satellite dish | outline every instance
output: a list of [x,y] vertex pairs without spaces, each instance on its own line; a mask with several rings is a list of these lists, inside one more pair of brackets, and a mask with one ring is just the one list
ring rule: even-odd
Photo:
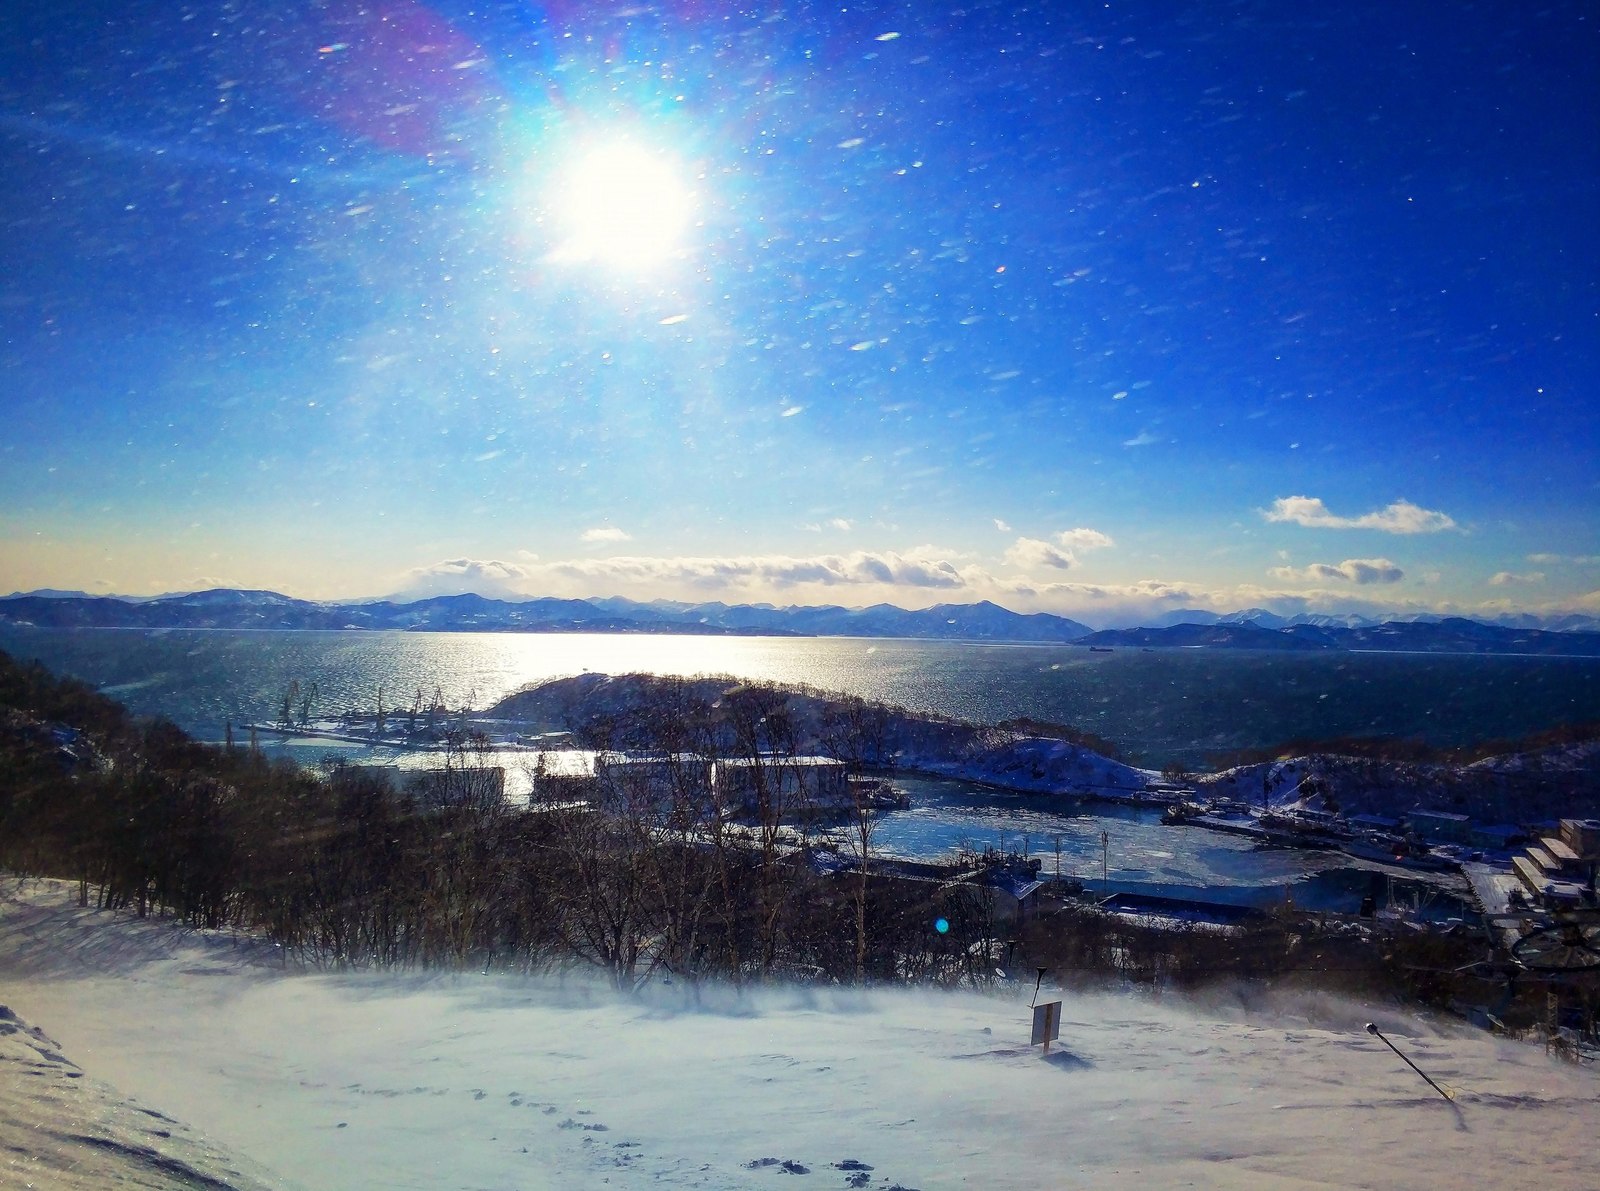
[[1572,920],[1534,930],[1516,941],[1511,948],[1514,959],[1526,969],[1541,971],[1580,971],[1600,968],[1600,921],[1583,922]]

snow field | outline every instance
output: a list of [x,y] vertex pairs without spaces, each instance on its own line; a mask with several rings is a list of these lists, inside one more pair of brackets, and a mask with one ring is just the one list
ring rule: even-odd
[[[49,1033],[85,1071],[280,1176],[276,1186],[314,1188],[793,1188],[1317,1187],[1430,1188],[1470,1181],[1500,1188],[1600,1187],[1600,1083],[1593,1073],[1463,1027],[1312,994],[1281,998],[1229,989],[1200,1002],[1066,993],[1061,1036],[1048,1060],[1028,1045],[1030,989],[996,993],[784,988],[747,991],[661,986],[627,998],[581,976],[295,974],[259,944],[76,909],[66,885],[11,882],[0,906],[0,1000]],[[1362,1028],[1371,1019],[1456,1099],[1446,1103]]]

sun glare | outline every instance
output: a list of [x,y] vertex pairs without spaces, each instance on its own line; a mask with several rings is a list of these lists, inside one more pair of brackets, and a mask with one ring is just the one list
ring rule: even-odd
[[596,146],[577,156],[559,175],[551,205],[562,237],[561,255],[577,260],[602,262],[613,266],[629,268],[650,267],[672,256],[681,246],[682,235],[691,218],[692,196],[672,158],[627,141]]

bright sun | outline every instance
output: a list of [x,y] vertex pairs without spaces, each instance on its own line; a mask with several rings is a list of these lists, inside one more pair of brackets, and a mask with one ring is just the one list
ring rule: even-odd
[[589,148],[570,161],[557,179],[551,205],[557,219],[563,257],[630,268],[647,267],[665,260],[678,250],[691,213],[692,195],[670,157],[628,142],[615,142]]

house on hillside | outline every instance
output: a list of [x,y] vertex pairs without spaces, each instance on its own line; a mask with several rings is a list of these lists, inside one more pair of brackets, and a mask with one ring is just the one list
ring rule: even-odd
[[1031,862],[1034,867],[1002,865],[991,868],[980,878],[980,883],[987,891],[992,914],[997,922],[1019,925],[1027,920],[1037,905],[1038,894],[1044,883],[1038,876],[1038,860]]

